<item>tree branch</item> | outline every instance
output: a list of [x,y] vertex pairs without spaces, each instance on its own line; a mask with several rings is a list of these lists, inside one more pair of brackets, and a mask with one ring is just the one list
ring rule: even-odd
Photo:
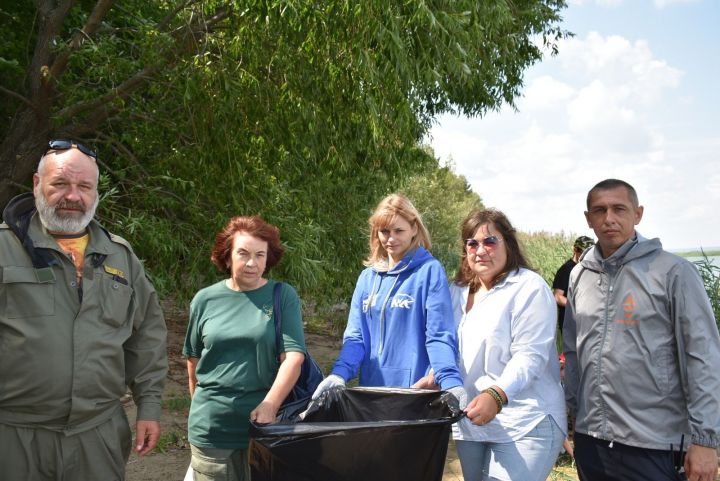
[[[61,117],[72,117],[93,110],[97,111],[93,115],[97,121],[101,121],[109,117],[114,110],[106,106],[115,99],[127,97],[160,70],[161,64],[158,64],[147,66],[123,82],[106,94],[94,100],[77,104],[62,109],[56,114]],[[198,25],[186,25],[172,34],[176,41],[188,35],[194,38],[204,37],[213,30],[218,24],[232,13],[232,9],[228,7],[219,9],[213,16]],[[172,64],[176,61],[178,56],[170,57],[164,55],[168,64]]]
[[159,66],[155,65],[151,65],[144,68],[106,94],[94,100],[73,105],[60,110],[57,115],[61,117],[73,117],[83,112],[101,107],[105,104],[109,103],[118,98],[123,98],[128,95],[145,82],[153,75],[159,71]]
[[179,4],[176,8],[172,10],[158,23],[156,28],[160,31],[164,31],[170,23],[172,19],[176,17],[179,12],[183,10],[192,3],[196,3],[197,0],[187,0]]
[[92,37],[99,27],[101,22],[114,3],[114,0],[98,0],[86,23],[80,31],[74,34],[69,44],[53,63],[50,72],[51,77],[56,78],[60,76],[67,67],[68,62],[72,53],[78,49],[87,39]]
[[60,30],[69,11],[73,4],[73,0],[65,0],[61,2],[55,7],[53,0],[34,0],[39,14],[39,21],[38,34],[32,59],[29,65],[28,71],[30,80],[30,88],[31,96],[38,94],[44,86],[48,86],[47,66],[49,62],[51,49],[49,44],[57,35]]
[[36,110],[35,106],[30,100],[18,93],[5,88],[5,87],[0,86],[0,92],[2,92],[10,96],[20,100],[20,101],[24,103],[34,110]]

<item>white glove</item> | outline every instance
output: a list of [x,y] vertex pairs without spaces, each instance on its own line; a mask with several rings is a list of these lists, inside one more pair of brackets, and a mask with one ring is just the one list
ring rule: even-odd
[[466,391],[462,385],[458,385],[446,390],[457,399],[459,405],[459,409],[464,410],[468,403],[468,397]]
[[345,380],[341,377],[334,374],[330,374],[319,384],[317,388],[313,394],[311,399],[315,400],[325,391],[337,386],[345,387]]

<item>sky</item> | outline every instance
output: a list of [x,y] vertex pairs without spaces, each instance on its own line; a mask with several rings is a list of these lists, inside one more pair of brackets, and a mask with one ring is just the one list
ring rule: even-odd
[[576,35],[560,42],[558,56],[549,55],[526,71],[522,97],[516,100],[517,112],[509,106],[478,119],[444,115],[432,129],[428,141],[443,164],[452,165],[455,172],[466,177],[473,190],[480,195],[485,206],[503,210],[517,229],[527,232],[556,232],[594,236],[583,215],[587,190],[605,178],[619,178],[635,186],[645,215],[636,230],[647,238],[659,237],[667,250],[684,250],[720,247],[720,26],[720,0],[568,0],[568,8],[562,11],[562,27]]

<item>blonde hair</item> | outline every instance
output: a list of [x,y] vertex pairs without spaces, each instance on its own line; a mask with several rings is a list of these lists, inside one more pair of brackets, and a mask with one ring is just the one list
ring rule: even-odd
[[381,200],[368,220],[370,226],[369,243],[369,256],[364,262],[364,266],[373,266],[378,267],[387,262],[388,254],[380,242],[378,232],[393,223],[398,217],[402,217],[412,226],[417,226],[417,233],[413,239],[408,251],[415,250],[419,245],[429,250],[431,246],[430,237],[419,213],[411,201],[401,194],[391,194]]

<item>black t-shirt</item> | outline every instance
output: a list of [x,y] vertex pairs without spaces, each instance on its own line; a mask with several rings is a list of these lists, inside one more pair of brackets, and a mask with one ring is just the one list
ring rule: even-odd
[[[576,264],[573,259],[569,259],[559,268],[555,275],[552,286],[553,289],[561,289],[566,297],[568,293],[570,273]],[[558,325],[562,331],[565,308],[558,305]]]

